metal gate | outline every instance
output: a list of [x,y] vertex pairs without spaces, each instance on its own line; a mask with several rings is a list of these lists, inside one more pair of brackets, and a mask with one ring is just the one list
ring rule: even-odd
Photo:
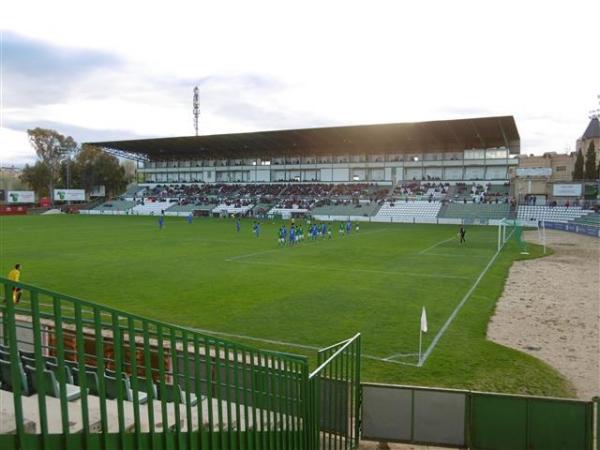
[[356,448],[359,442],[361,397],[360,382],[360,333],[352,338],[320,350],[318,354],[318,368],[309,375],[309,394],[310,422],[308,426],[308,448],[315,450],[350,450]]

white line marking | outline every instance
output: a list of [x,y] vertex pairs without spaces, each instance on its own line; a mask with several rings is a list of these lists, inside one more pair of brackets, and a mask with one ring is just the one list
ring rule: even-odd
[[396,353],[398,354],[394,354],[385,358],[384,357],[384,361],[390,361],[397,358],[405,357],[409,357],[418,356],[418,353]]
[[366,359],[374,360],[380,362],[410,366],[417,367],[419,366],[415,363],[411,363],[402,361],[389,360],[370,355],[363,354],[362,357]]
[[456,258],[456,257],[477,258],[486,258],[487,260],[488,256],[487,255],[483,255],[463,254],[448,254],[432,253],[428,253],[426,254],[422,254],[422,256],[435,256],[448,257],[452,257]]
[[472,293],[476,288],[481,280],[495,261],[504,246],[504,244],[493,256],[463,298],[451,314],[442,327],[438,332],[418,363],[417,367],[422,367],[443,335],[454,319],[462,307],[470,297]]
[[236,256],[228,258],[226,258],[226,261],[233,261],[245,258],[254,256],[273,252],[278,251],[280,251],[280,249],[269,249],[271,250],[267,250],[248,254]]
[[441,241],[419,252],[419,254],[424,254],[430,250],[436,247],[445,243],[456,239],[456,237],[451,237],[451,238]]
[[[338,271],[348,273],[356,273],[354,272],[384,274],[413,276],[440,279],[461,279],[470,280],[472,277],[453,275],[418,273],[399,271],[384,271],[368,269],[355,269],[331,267],[327,266],[326,271]],[[272,263],[257,261],[234,261],[230,259],[226,261],[239,262],[243,264],[254,265],[260,265],[274,267],[323,271],[323,268],[319,266],[315,266],[292,264]]]
[[271,344],[278,345],[301,348],[312,350],[320,350],[320,347],[293,343],[282,341],[259,338],[254,337],[245,335],[241,335],[229,333],[197,328],[190,328],[192,330],[212,335],[228,337],[242,339]]
[[[317,351],[322,349],[321,347],[287,342],[283,341],[260,338],[245,335],[241,335],[196,328],[188,327],[189,329],[207,334],[218,336],[222,336],[247,340],[271,344]],[[415,366],[416,364],[390,360],[367,354],[361,354],[362,358],[388,363]]]

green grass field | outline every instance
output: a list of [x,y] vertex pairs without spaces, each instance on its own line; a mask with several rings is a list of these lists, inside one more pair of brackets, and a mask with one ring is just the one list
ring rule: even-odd
[[[361,332],[363,336],[363,380],[560,396],[573,395],[573,387],[549,366],[531,357],[485,340],[486,327],[513,260],[520,257],[516,243],[510,242],[487,272],[441,338],[423,367],[402,364],[417,362],[421,308],[427,308],[429,332],[424,335],[424,351],[475,282],[496,251],[496,227],[467,227],[467,244],[459,247],[455,226],[424,225],[361,224],[361,231],[340,238],[335,224],[334,239],[305,242],[294,247],[280,248],[277,243],[278,222],[265,222],[259,239],[251,233],[251,221],[243,221],[240,234],[231,219],[197,219],[190,225],[182,218],[166,217],[166,227],[159,231],[156,217],[49,216],[1,217],[0,242],[0,271],[5,276],[16,261],[22,264],[22,281],[148,317],[195,328],[236,335],[233,339],[259,347],[314,356],[314,349],[293,346],[324,347]],[[539,256],[539,248],[530,245],[531,257]],[[281,341],[278,345],[249,338]],[[382,361],[396,354],[392,361]]]

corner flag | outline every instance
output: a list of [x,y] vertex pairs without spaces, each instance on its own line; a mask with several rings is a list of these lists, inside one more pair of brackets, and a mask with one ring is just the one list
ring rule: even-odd
[[423,332],[427,332],[428,330],[427,319],[425,307],[424,306],[422,310],[421,321],[421,326],[420,331]]

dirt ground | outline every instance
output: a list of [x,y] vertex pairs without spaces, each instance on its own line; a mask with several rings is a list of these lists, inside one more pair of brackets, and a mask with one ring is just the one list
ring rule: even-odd
[[[600,393],[600,239],[561,231],[546,230],[546,242],[554,251],[553,256],[532,260],[515,262],[511,268],[503,294],[498,301],[495,314],[488,326],[488,339],[532,355],[546,362],[564,375],[575,386],[578,399],[589,400]],[[523,234],[527,241],[538,243],[537,230]]]

